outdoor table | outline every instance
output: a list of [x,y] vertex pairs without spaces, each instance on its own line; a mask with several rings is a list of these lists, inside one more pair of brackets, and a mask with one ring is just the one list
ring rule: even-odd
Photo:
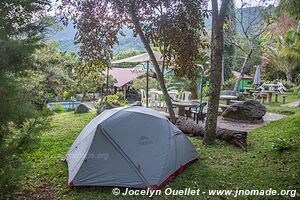
[[220,95],[220,99],[222,99],[226,101],[225,105],[226,103],[226,105],[230,105],[230,100],[237,100],[238,99],[237,96],[229,95]]
[[269,90],[265,90],[261,92],[268,94],[267,95],[267,102],[270,103],[272,102],[272,94],[276,92],[274,91]]
[[194,107],[200,104],[199,103],[198,101],[172,101],[172,104],[177,107],[178,107],[178,115],[183,116],[185,115],[185,108],[188,107],[186,108]]

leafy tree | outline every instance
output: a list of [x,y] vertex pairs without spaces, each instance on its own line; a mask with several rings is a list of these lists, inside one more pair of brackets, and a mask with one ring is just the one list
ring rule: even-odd
[[28,93],[24,86],[24,77],[28,74],[24,71],[33,67],[31,55],[37,47],[41,46],[44,33],[48,32],[47,27],[53,22],[52,19],[45,16],[45,9],[50,7],[50,0],[24,0],[20,1],[0,1],[0,95],[0,187],[0,197],[11,192],[15,189],[18,182],[22,176],[24,167],[23,168],[21,155],[25,152],[31,150],[32,146],[38,137],[39,132],[44,128],[47,121],[44,113],[38,112],[32,103],[35,97],[32,93]]
[[292,73],[295,68],[300,64],[299,59],[300,61],[300,33],[294,30],[289,30],[284,36],[278,35],[275,38],[272,44],[270,45],[266,45],[265,48],[266,50],[264,55],[264,59],[276,69],[285,73],[286,77],[288,81],[293,82],[292,77]]
[[[133,82],[133,83],[132,87],[136,90],[145,89],[146,87],[146,77],[142,77],[142,78],[135,79]],[[157,84],[156,79],[155,79],[151,77],[149,77],[149,88],[152,89],[150,88],[156,89]]]
[[44,12],[45,8],[50,8],[50,0],[25,0],[23,1],[1,1],[0,4],[0,51],[0,61],[1,71],[5,70],[13,72],[18,72],[23,69],[30,68],[30,56],[35,50],[35,49],[41,45],[40,41],[44,38],[43,34],[47,33],[49,25],[53,25],[53,18],[51,18],[44,16]]
[[[238,10],[238,15],[236,18],[237,23],[240,25],[242,33],[241,37],[239,35],[230,41],[243,53],[243,60],[242,65],[240,69],[241,76],[237,80],[234,87],[236,91],[239,89],[240,82],[242,78],[242,76],[246,73],[246,69],[249,61],[259,46],[258,43],[260,37],[267,29],[271,23],[270,9],[273,7],[265,7],[265,1],[261,0],[262,1],[257,1],[255,6],[249,7],[249,2],[248,4],[245,0],[241,0],[242,6]],[[244,12],[247,7],[247,16]]]
[[235,5],[234,0],[230,0],[229,2],[228,11],[226,15],[224,27],[224,59],[224,79],[226,80],[232,77],[232,68],[234,64],[235,52],[235,47],[233,43],[231,41],[236,34],[236,26]]
[[168,64],[173,60],[180,74],[189,74],[197,67],[195,63],[203,44],[200,36],[205,32],[203,24],[203,0],[190,1],[176,0],[147,1],[143,0],[128,0],[124,1],[100,0],[93,0],[89,1],[81,0],[63,0],[61,5],[62,17],[66,22],[69,18],[73,19],[78,30],[76,41],[81,44],[79,56],[86,61],[96,61],[101,64],[108,65],[108,60],[112,58],[112,46],[118,42],[117,34],[121,32],[123,27],[126,26],[134,30],[135,34],[139,36],[146,50],[150,57],[156,72],[158,81],[164,95],[169,112],[171,121],[175,123],[175,116],[171,101],[167,91],[163,74],[155,57],[151,48],[151,44],[161,47],[164,57],[164,61],[163,65]]
[[[82,62],[78,62],[75,66],[73,70],[73,74],[74,86],[76,87],[76,91],[82,93],[84,98],[82,100],[86,100],[88,92],[95,93],[99,88],[103,87],[103,86],[106,81],[106,75],[102,73],[103,71],[103,66],[92,63]],[[114,81],[110,75],[109,80],[109,87],[110,87],[114,84],[115,80]]]
[[74,82],[75,81],[72,77],[72,72],[75,67],[77,60],[75,53],[65,52],[60,52],[58,43],[52,43],[47,46],[36,50],[32,57],[33,61],[34,68],[26,72],[31,75],[28,78],[28,88],[37,93],[37,97],[39,97],[40,101],[35,104],[44,105],[55,98],[62,99],[64,92],[73,90]]
[[207,114],[207,118],[205,128],[204,140],[202,141],[206,144],[211,144],[216,139],[217,120],[219,101],[220,91],[221,87],[222,59],[223,56],[224,44],[223,27],[227,10],[228,8],[229,0],[223,0],[220,7],[219,11],[218,0],[211,0],[212,6],[212,25],[211,48],[211,64],[209,88],[209,97]]

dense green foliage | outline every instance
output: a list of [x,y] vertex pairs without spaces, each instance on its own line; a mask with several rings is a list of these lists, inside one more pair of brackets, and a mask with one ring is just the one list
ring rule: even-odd
[[[146,77],[142,77],[144,78],[135,79],[133,82],[132,87],[136,90],[144,89],[145,91],[146,87]],[[148,83],[149,89],[156,89],[157,87],[157,80],[151,77],[149,77],[148,81],[149,81]]]
[[296,69],[296,67],[300,65],[300,32],[295,30],[291,29],[282,36],[280,35],[276,35],[271,41],[269,45],[265,44],[265,54],[264,58],[268,64],[272,65],[275,70],[279,71],[284,73],[288,81],[293,82],[293,75],[296,74],[294,70]]
[[44,10],[50,7],[50,0],[25,0],[23,1],[0,1],[0,85],[0,178],[0,196],[4,195],[13,191],[24,174],[25,170],[25,165],[22,155],[26,152],[32,150],[32,146],[37,142],[39,133],[46,128],[48,112],[41,107],[36,108],[37,97],[35,91],[36,87],[30,84],[31,90],[29,87],[27,70],[34,70],[32,55],[35,50],[42,45],[44,34],[49,30],[46,28],[52,24],[52,19],[44,16]]

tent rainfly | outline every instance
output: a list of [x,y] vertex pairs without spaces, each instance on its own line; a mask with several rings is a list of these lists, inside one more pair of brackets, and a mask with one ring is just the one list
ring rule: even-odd
[[69,186],[113,186],[139,188],[146,188],[159,189],[164,185],[172,178],[183,170],[188,164],[197,159],[197,152],[192,144],[185,135],[162,114],[154,110],[137,106],[132,107],[118,108],[105,111],[95,118],[84,128],[67,153],[66,160],[68,164],[69,178]]

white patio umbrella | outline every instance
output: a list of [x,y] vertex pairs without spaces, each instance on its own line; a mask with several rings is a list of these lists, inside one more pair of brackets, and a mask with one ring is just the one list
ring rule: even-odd
[[[146,107],[148,107],[148,98],[149,82],[148,78],[149,70],[149,62],[151,62],[151,59],[148,53],[144,53],[136,56],[131,56],[133,57],[126,58],[119,60],[114,61],[110,62],[113,64],[128,63],[147,63],[146,81]],[[158,63],[162,63],[163,61],[163,57],[161,53],[156,51],[153,52],[153,53]]]
[[260,85],[261,81],[260,76],[260,67],[258,64],[256,67],[255,75],[253,80],[253,84],[256,85]]
[[[147,54],[149,53],[144,53],[139,55],[138,55],[122,59],[110,62],[113,64],[128,63],[142,63],[151,62],[151,59],[149,55]],[[155,57],[158,63],[164,62],[163,61],[163,57],[161,53],[156,51],[153,51]]]

